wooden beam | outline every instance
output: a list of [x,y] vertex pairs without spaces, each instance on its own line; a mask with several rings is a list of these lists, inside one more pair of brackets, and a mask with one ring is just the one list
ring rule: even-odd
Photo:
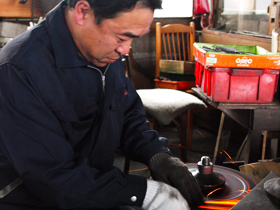
[[257,45],[269,51],[271,51],[271,38],[266,38],[253,36],[237,34],[232,33],[228,33],[220,31],[216,31],[207,29],[203,29],[202,31],[201,42],[204,43],[224,44],[235,45]]
[[41,4],[42,3],[38,0],[29,0],[24,4],[20,4],[19,1],[20,0],[0,0],[0,17],[6,17],[25,18],[30,18],[32,15],[32,2],[34,1],[34,4],[33,17],[39,17],[43,15]]

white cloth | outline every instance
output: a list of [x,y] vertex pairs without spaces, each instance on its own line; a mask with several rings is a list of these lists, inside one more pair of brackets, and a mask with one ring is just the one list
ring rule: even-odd
[[141,89],[136,91],[141,99],[145,108],[147,114],[148,114],[155,118],[159,123],[163,125],[167,125],[171,123],[173,119],[174,119],[178,116],[184,111],[188,109],[204,109],[207,107],[204,102],[199,99],[193,95],[182,91],[171,89]]
[[182,196],[178,190],[169,185],[165,184],[165,183],[152,180],[147,180],[147,190],[144,201],[143,202],[142,208],[145,210],[169,210],[173,209],[180,210],[190,210],[190,208],[187,202]]

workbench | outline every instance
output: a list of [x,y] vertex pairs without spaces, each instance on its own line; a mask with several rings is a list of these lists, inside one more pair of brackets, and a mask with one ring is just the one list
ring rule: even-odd
[[225,158],[225,152],[227,149],[230,138],[231,130],[231,123],[233,119],[235,121],[248,130],[247,135],[242,144],[236,156],[240,157],[241,153],[245,154],[244,163],[245,164],[256,162],[261,159],[263,151],[263,140],[262,133],[268,131],[280,131],[280,101],[275,98],[273,102],[261,104],[257,103],[228,103],[216,102],[212,101],[202,92],[200,88],[192,88],[195,94],[209,106],[212,106],[222,111],[222,113],[218,132],[214,154],[213,159],[213,164],[222,165]]

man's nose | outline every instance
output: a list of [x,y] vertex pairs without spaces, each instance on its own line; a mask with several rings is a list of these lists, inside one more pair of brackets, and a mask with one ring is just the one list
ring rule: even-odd
[[117,52],[123,55],[125,55],[129,53],[131,44],[133,39],[132,39],[125,41],[118,46],[116,50]]

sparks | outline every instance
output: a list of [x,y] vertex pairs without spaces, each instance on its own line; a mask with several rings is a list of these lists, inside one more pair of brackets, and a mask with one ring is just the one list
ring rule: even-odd
[[207,195],[207,200],[209,196],[215,192],[219,190],[224,189],[224,187],[220,188],[218,188],[214,190]]

